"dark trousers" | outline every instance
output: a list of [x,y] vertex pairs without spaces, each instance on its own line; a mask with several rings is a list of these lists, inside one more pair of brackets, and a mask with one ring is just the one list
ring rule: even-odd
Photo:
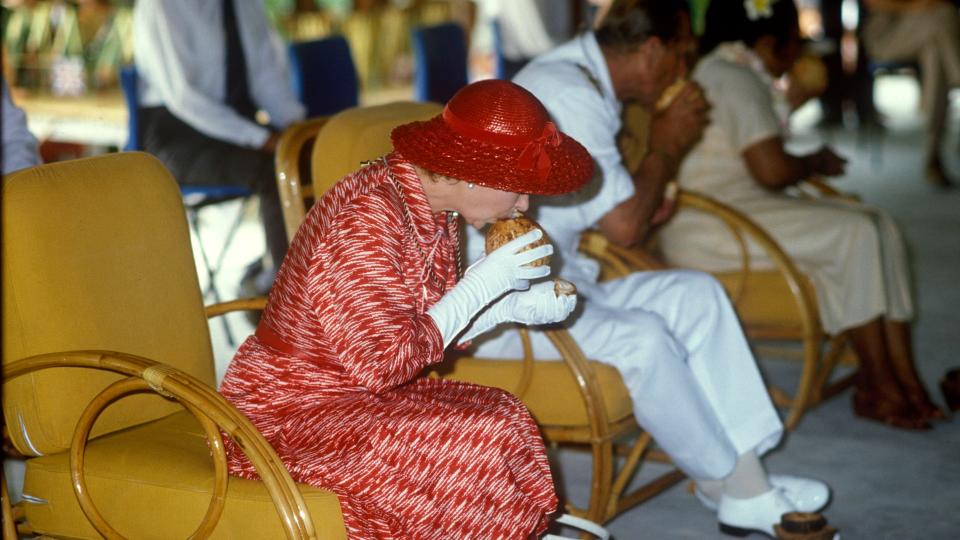
[[[837,121],[842,120],[844,102],[848,101],[854,104],[860,124],[874,121],[876,117],[873,95],[873,77],[869,67],[869,60],[858,31],[857,36],[858,51],[856,68],[853,73],[848,74],[843,70],[840,48],[844,30],[841,18],[841,10],[842,0],[821,0],[820,8],[825,36],[835,42],[836,46],[835,50],[824,58],[828,73],[828,86],[820,99],[826,119]],[[861,23],[866,17],[866,12],[862,1],[859,1]]]
[[264,228],[267,248],[272,259],[274,271],[279,268],[287,249],[287,241],[274,168],[274,154],[257,149],[239,146],[204,135],[175,116],[164,107],[140,108],[139,117],[139,138],[143,150],[156,156],[171,172],[180,185],[236,185],[249,188],[260,197],[260,213]]

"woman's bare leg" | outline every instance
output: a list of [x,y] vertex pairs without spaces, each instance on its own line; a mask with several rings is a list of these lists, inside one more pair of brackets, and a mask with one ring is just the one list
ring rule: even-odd
[[933,403],[922,382],[916,368],[912,345],[912,333],[909,325],[903,322],[885,321],[884,327],[891,364],[895,375],[911,403],[928,419],[946,419],[945,413]]
[[909,429],[929,429],[929,424],[910,402],[905,392],[899,382],[891,364],[883,319],[878,318],[848,331],[852,344],[861,361],[854,398],[854,410],[856,414],[894,426]]

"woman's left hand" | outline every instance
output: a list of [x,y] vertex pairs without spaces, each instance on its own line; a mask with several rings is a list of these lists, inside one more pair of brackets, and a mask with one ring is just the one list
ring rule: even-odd
[[558,296],[555,292],[555,283],[551,280],[533,284],[527,291],[515,291],[507,295],[493,307],[503,315],[504,320],[533,325],[549,324],[565,320],[576,306],[576,294],[566,295],[562,294]]

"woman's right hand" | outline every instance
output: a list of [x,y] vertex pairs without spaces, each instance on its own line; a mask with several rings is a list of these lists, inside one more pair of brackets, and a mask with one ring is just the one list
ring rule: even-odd
[[523,290],[528,289],[530,280],[547,276],[550,272],[549,264],[533,267],[528,264],[553,253],[553,245],[547,244],[530,249],[526,249],[533,243],[541,239],[544,231],[535,229],[508,242],[475,262],[466,272],[463,279],[472,281],[477,280],[488,295],[487,302],[510,290],[518,289]]

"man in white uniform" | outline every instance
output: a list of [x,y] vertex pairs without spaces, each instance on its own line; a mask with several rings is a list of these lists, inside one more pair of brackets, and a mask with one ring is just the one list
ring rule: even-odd
[[[596,32],[585,34],[534,60],[514,78],[542,101],[559,127],[584,145],[596,161],[598,174],[592,185],[563,200],[538,200],[535,217],[555,241],[554,267],[580,290],[582,312],[568,328],[587,356],[617,367],[632,396],[635,417],[684,472],[697,481],[700,498],[709,508],[718,508],[721,527],[733,532],[762,531],[771,534],[782,513],[793,510],[816,511],[826,503],[829,489],[821,482],[785,476],[767,477],[758,457],[779,443],[783,430],[733,310],[721,286],[708,275],[690,271],[639,272],[622,279],[599,283],[597,263],[577,253],[580,233],[597,227],[617,244],[628,246],[642,240],[662,200],[663,187],[675,175],[678,162],[696,141],[705,126],[708,107],[695,83],[687,86],[668,109],[654,116],[648,153],[634,176],[624,168],[616,143],[623,100],[636,100],[651,109],[665,88],[685,72],[685,53],[691,43],[689,21],[683,1],[642,0],[615,4]],[[521,351],[516,333],[508,332],[479,344],[478,356],[515,358]],[[543,335],[534,335],[534,348],[539,357],[559,357]],[[470,259],[479,257],[484,245],[478,233],[467,237]]]
[[[274,153],[280,132],[289,124],[304,118],[305,110],[294,95],[288,83],[287,56],[280,41],[267,19],[262,2],[241,0],[138,0],[134,6],[134,52],[140,83],[139,139],[144,150],[156,155],[171,171],[178,182],[185,185],[237,185],[251,188],[259,197],[267,247],[274,269],[279,267],[288,246],[274,172]],[[263,294],[272,282],[272,271],[253,272],[254,266],[248,273],[252,290],[244,290],[242,294]],[[255,119],[258,109],[269,115],[269,125],[261,125]]]

